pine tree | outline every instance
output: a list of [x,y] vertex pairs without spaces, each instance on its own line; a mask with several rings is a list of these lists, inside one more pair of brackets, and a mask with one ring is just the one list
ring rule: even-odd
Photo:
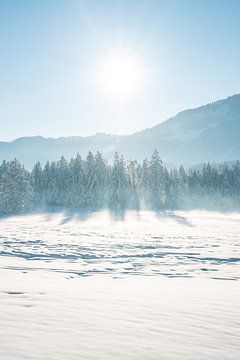
[[111,208],[122,209],[123,209],[127,208],[128,202],[128,180],[126,168],[126,164],[123,157],[122,156],[120,157],[118,153],[115,153],[114,157],[114,161],[111,173],[110,188],[110,195],[109,204]]
[[31,174],[31,185],[33,189],[34,195],[34,203],[36,206],[40,206],[43,205],[43,194],[44,190],[43,177],[43,171],[40,162],[37,162],[34,166],[32,171]]
[[158,151],[154,151],[154,152],[151,159],[150,166],[149,182],[150,196],[151,206],[155,209],[163,208],[165,203],[165,177],[163,165],[162,161],[160,158]]
[[6,214],[16,214],[26,212],[32,208],[33,200],[33,191],[30,185],[30,174],[23,168],[16,158],[15,160],[8,162],[3,162],[0,173],[1,173],[0,186],[0,207],[1,213]]
[[72,159],[69,165],[69,171],[71,186],[72,191],[71,194],[71,198],[70,203],[71,201],[72,206],[83,208],[87,207],[86,206],[86,182],[85,165],[79,153],[78,152],[76,159]]

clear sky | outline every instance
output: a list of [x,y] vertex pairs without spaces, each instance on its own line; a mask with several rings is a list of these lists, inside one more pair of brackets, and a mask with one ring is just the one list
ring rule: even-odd
[[[197,106],[229,96],[240,92],[240,0],[28,0],[0,0],[0,140],[9,140],[22,136],[40,135],[51,137],[94,134],[100,132],[128,134],[156,124],[184,109]],[[118,52],[133,59],[131,68],[127,59],[127,69],[119,73],[115,66]],[[114,91],[121,89],[121,97],[116,99]],[[113,73],[106,74],[111,66],[113,61]],[[141,77],[143,72],[145,77],[143,82]],[[110,60],[112,55],[115,60]]]

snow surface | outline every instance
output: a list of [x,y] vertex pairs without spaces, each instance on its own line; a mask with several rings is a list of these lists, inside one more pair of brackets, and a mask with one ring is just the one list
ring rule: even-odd
[[0,219],[0,359],[9,360],[62,359],[169,359],[240,359],[240,267],[240,215],[199,212],[173,213],[131,212],[113,215],[106,212],[92,214],[68,212],[60,214],[46,214]]

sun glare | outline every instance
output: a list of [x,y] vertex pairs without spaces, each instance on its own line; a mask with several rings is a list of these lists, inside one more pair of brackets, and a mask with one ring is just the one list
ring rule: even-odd
[[146,69],[140,59],[132,54],[122,52],[120,53],[117,52],[109,54],[102,58],[99,64],[97,75],[98,82],[102,91],[111,96],[118,99],[123,99],[130,98],[143,88],[144,84],[147,80],[147,74]]

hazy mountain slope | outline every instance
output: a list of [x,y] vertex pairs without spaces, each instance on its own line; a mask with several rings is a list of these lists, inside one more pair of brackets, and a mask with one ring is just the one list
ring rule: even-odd
[[77,152],[78,152],[85,157],[89,150],[96,151],[98,150],[106,155],[112,153],[115,144],[117,143],[118,137],[112,135],[102,134],[98,134],[94,136],[84,137],[72,137],[50,138],[46,138],[38,136],[20,138],[8,143],[6,142],[0,142],[0,160],[6,159],[9,160],[15,158],[19,159],[27,168],[31,168],[34,163],[39,160],[44,163],[48,160],[52,161],[57,160],[63,155],[69,159],[76,156]]
[[240,159],[240,95],[235,95],[226,99],[194,109],[184,111],[156,126],[128,136],[117,136],[98,133],[94,136],[85,137],[47,138],[39,137],[21,138],[11,142],[0,142],[0,160],[4,159],[11,159],[16,157],[28,167],[38,160],[44,162],[47,160],[56,160],[62,155],[68,158],[75,156],[79,151],[84,157],[89,150],[100,150],[107,158],[111,158],[115,151],[122,153],[128,158],[142,159],[151,155],[154,149],[158,149],[164,161],[171,163],[196,163],[204,161],[214,161],[233,160]]
[[198,162],[212,160],[210,161],[232,160],[240,158],[240,94],[205,106],[194,109],[184,111],[172,118],[154,127],[121,139],[119,146],[120,151],[126,153],[130,156],[134,156],[134,150],[140,157],[150,154],[155,147],[159,150],[164,160],[168,162]]

